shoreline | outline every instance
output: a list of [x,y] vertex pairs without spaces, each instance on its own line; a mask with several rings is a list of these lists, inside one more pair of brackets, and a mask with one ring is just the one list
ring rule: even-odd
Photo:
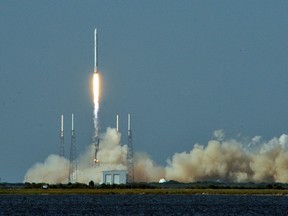
[[14,195],[12,194],[19,195],[79,195],[144,195],[151,194],[158,195],[156,194],[163,195],[268,195],[281,196],[288,195],[288,189],[157,189],[97,189],[90,189],[85,189],[0,189],[0,195]]

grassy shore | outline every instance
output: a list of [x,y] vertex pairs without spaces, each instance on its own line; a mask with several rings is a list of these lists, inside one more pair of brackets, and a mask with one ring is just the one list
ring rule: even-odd
[[92,195],[103,194],[162,194],[205,194],[209,195],[213,194],[232,195],[288,195],[288,189],[0,189],[0,194],[7,194],[30,195],[53,194],[57,195],[74,194]]

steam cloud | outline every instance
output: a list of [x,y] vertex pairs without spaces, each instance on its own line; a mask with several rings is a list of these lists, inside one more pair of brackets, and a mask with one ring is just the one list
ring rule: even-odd
[[[190,152],[175,153],[172,158],[167,160],[167,165],[164,167],[157,165],[146,153],[138,153],[134,154],[134,177],[135,181],[147,182],[156,181],[163,177],[169,180],[174,180],[183,182],[187,182],[207,180],[214,180],[236,182],[246,182],[250,181],[257,182],[288,182],[288,153],[287,149],[288,141],[288,135],[283,134],[278,138],[274,138],[267,142],[262,142],[260,136],[257,136],[248,141],[243,142],[233,139],[226,139],[223,130],[214,131],[214,138],[205,145],[195,144]],[[98,155],[100,162],[100,166],[96,168],[92,167],[94,150],[94,144],[90,145],[84,154],[79,157],[77,170],[78,182],[88,183],[91,179],[96,182],[101,182],[102,171],[107,170],[121,170],[126,169],[126,161],[127,145],[120,145],[121,134],[112,128],[107,128],[106,133],[102,136],[100,148]],[[28,170],[23,181],[25,182],[67,183],[68,179],[69,161],[65,158],[55,155],[51,155],[42,163],[38,163]]]

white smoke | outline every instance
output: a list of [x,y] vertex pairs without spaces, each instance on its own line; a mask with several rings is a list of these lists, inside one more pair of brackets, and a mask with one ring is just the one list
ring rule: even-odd
[[[288,143],[288,136],[284,134],[278,138],[274,138],[266,143],[259,143],[261,139],[259,136],[252,138],[249,144],[242,143],[235,140],[213,140],[209,141],[207,146],[196,144],[190,152],[176,153],[169,162],[165,169],[167,179],[173,179],[179,181],[188,182],[206,180],[215,180],[237,182],[246,182],[250,181],[257,182],[288,182],[288,153],[286,147]],[[250,144],[257,145],[258,149],[253,146],[253,151]]]
[[165,176],[165,170],[163,167],[159,166],[145,153],[136,153],[134,157],[134,171],[135,181],[140,182],[153,182],[158,181]]
[[[93,165],[94,163],[93,158],[94,160],[95,147],[92,143],[86,150],[86,152],[77,159],[77,181],[83,183],[87,183],[92,180],[99,183],[101,180],[102,170],[116,170],[120,169],[121,170],[126,169],[126,159],[127,145],[120,145],[120,139],[121,135],[115,129],[107,128],[106,132],[101,139],[101,143],[100,148],[98,154],[98,158],[100,162],[99,166],[95,168]],[[44,163],[38,163],[28,170],[24,178],[24,182],[35,182],[58,183],[68,183],[69,167],[69,161],[62,157],[55,155],[50,155],[45,161]]]
[[213,136],[214,139],[219,141],[223,141],[225,137],[225,133],[223,129],[219,129],[219,130],[214,131]]
[[[288,141],[288,136],[284,134],[278,138],[274,138],[267,142],[263,142],[261,137],[257,136],[249,140],[245,139],[245,142],[241,142],[234,139],[226,139],[223,130],[214,131],[214,138],[205,145],[195,144],[189,152],[175,153],[168,161],[165,167],[157,165],[146,153],[134,153],[134,179],[138,182],[146,182],[157,181],[161,178],[183,182],[203,181],[211,180],[237,182],[288,182],[288,153],[287,149]],[[111,128],[107,128],[106,133],[102,135],[98,157],[100,164],[97,168],[93,167],[93,162],[95,149],[93,144],[88,147],[85,153],[78,158],[78,165],[77,170],[78,182],[87,183],[91,180],[97,183],[101,182],[102,171],[107,170],[126,170],[126,165],[127,145],[120,145],[121,134]],[[63,183],[68,183],[69,161],[65,158],[55,155],[51,155],[42,163],[37,163],[30,169],[26,173],[24,181],[29,182]]]
[[[46,159],[44,163],[36,163],[33,167],[28,170],[25,176],[24,181],[25,182],[31,182],[44,183],[42,182],[51,183],[67,183],[67,180],[69,172],[69,162],[66,158],[51,154],[47,159]],[[65,179],[66,181],[63,180]]]

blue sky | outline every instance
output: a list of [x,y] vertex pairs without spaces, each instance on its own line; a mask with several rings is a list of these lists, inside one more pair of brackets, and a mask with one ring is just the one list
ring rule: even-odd
[[2,181],[21,182],[28,168],[37,162],[43,162],[48,155],[59,152],[59,140],[60,114],[65,114],[65,151],[68,156],[69,144],[70,114],[75,113],[78,154],[82,152],[92,142],[93,130],[93,111],[91,81],[93,69],[93,31],[97,26],[99,47],[99,66],[102,81],[100,117],[101,131],[115,126],[116,113],[120,114],[120,129],[123,134],[121,143],[126,143],[126,117],[128,112],[132,113],[134,150],[146,152],[159,164],[165,164],[167,159],[176,152],[189,151],[195,143],[205,144],[212,136],[214,130],[223,129],[230,137],[253,137],[260,134],[266,140],[287,132],[288,125],[287,108],[288,77],[287,14],[288,2],[259,0],[251,1],[131,1],[77,1],[1,0],[0,5],[0,176]]

